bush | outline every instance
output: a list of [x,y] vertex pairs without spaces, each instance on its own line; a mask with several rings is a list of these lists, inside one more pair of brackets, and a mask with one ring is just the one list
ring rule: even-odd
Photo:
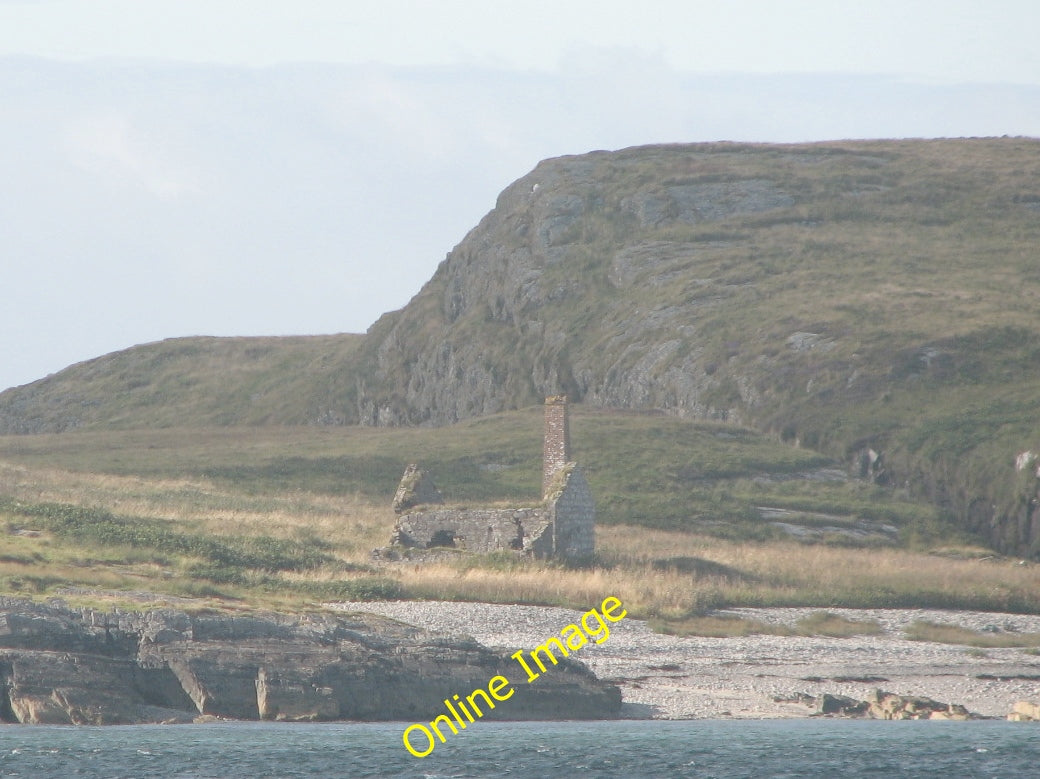
[[405,597],[402,585],[397,580],[381,577],[366,577],[358,579],[329,582],[304,582],[297,585],[300,589],[316,597],[331,600],[355,600],[359,601],[400,599]]

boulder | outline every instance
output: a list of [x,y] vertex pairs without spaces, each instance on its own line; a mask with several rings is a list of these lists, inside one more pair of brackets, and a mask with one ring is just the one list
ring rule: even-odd
[[926,719],[949,720],[966,720],[972,717],[965,707],[957,704],[942,703],[926,697],[906,696],[877,690],[868,700],[867,714],[872,718],[890,720]]
[[847,696],[825,693],[817,697],[802,693],[789,697],[773,697],[774,702],[796,704],[807,706],[818,716],[865,718],[892,720],[921,719],[952,720],[965,720],[976,718],[964,706],[939,702],[926,697],[904,696],[877,689],[862,701]]
[[825,693],[815,700],[816,713],[825,715],[862,716],[870,705],[866,702],[859,701],[847,696],[839,695],[833,695]]

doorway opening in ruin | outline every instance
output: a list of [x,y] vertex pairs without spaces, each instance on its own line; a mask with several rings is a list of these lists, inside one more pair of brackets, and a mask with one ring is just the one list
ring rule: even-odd
[[456,537],[453,531],[445,529],[439,530],[432,534],[428,547],[445,547],[454,548],[456,545]]

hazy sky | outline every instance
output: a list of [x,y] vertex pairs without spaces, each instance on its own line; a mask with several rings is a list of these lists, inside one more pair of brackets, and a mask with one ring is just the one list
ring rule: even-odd
[[989,0],[642,2],[554,2],[278,0],[0,0],[0,389],[34,380],[74,362],[142,342],[179,336],[363,332],[381,313],[404,305],[450,250],[493,204],[498,192],[545,157],[646,143],[727,140],[797,141],[841,138],[1040,134],[1040,2]]

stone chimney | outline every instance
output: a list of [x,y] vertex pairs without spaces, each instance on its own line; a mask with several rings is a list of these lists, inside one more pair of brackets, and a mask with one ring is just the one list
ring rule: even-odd
[[543,498],[547,493],[555,473],[570,461],[570,445],[566,395],[555,395],[545,398],[545,412],[543,458]]

